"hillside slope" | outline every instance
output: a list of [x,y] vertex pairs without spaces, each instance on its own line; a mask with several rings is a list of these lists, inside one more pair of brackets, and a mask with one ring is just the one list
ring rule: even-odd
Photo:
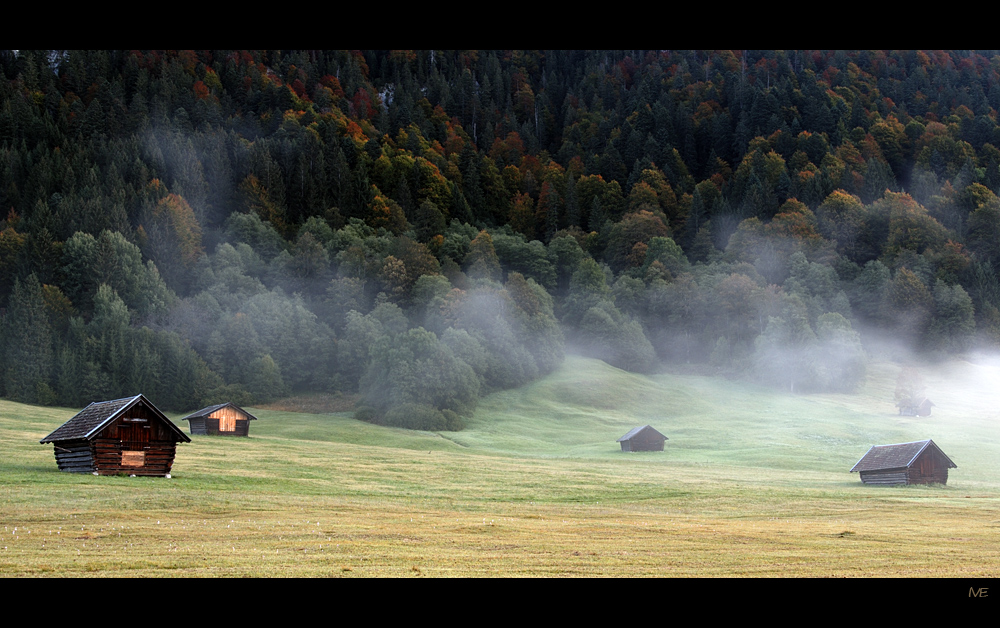
[[[858,395],[797,396],[719,378],[667,373],[646,377],[625,373],[596,360],[570,357],[559,371],[531,385],[486,397],[466,431],[440,434],[385,428],[354,421],[346,414],[317,415],[258,410],[251,438],[199,437],[179,447],[173,479],[110,477],[59,473],[50,448],[37,441],[76,411],[0,402],[0,575],[222,576],[715,575],[787,576],[995,576],[999,559],[995,504],[1000,494],[994,391],[996,365],[955,361],[936,368],[920,367],[936,405],[931,418],[899,417],[891,402],[898,365],[875,364],[867,387]],[[956,463],[947,486],[869,487],[848,471],[871,444],[933,438]],[[614,440],[633,426],[649,423],[669,436],[665,452],[623,454]]]

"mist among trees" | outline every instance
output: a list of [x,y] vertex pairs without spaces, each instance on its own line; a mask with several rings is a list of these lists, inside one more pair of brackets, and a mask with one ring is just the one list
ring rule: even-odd
[[1000,133],[1000,53],[982,51],[59,51],[0,51],[0,395],[18,401],[74,407],[142,392],[166,409],[179,411],[227,401],[251,405],[312,391],[358,395],[357,417],[382,424],[433,430],[460,430],[483,394],[529,383],[557,368],[568,350],[641,374],[677,365],[766,383],[792,392],[853,391],[863,382],[871,340],[887,334],[924,353],[949,355],[1000,344]]

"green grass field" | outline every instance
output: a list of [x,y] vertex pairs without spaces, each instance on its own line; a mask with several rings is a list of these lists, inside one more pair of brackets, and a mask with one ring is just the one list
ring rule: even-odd
[[[37,442],[79,409],[38,408],[0,400],[0,575],[7,576],[786,576],[996,576],[1000,571],[1000,389],[1000,365],[957,361],[920,368],[935,406],[933,417],[899,417],[891,400],[899,365],[873,364],[867,386],[857,395],[789,395],[735,381],[684,374],[631,375],[597,361],[570,356],[558,372],[527,387],[486,397],[465,432],[436,434],[379,427],[353,421],[347,413],[307,414],[256,409],[249,439],[201,436],[179,446],[172,478],[99,477],[58,472],[51,447]],[[848,471],[870,445],[932,438],[956,463],[947,486],[869,487]],[[631,428],[648,423],[669,437],[665,452],[624,454],[615,440]]]

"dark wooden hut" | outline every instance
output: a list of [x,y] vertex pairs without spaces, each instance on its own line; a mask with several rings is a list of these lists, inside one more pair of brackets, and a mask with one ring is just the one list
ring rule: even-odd
[[931,439],[915,442],[896,444],[872,446],[850,471],[859,472],[862,482],[868,484],[908,484],[947,483],[948,468],[958,468]]
[[189,422],[189,427],[191,435],[215,435],[248,436],[249,421],[257,418],[233,403],[224,403],[204,408],[181,419]]
[[899,414],[907,416],[931,416],[931,409],[935,404],[925,397],[920,399],[908,401],[897,404],[899,408]]
[[633,429],[617,440],[621,445],[621,450],[626,452],[635,451],[663,451],[664,447],[664,443],[667,438],[649,425],[645,425]]
[[92,403],[39,442],[53,444],[57,463],[61,471],[109,475],[122,473],[133,475],[169,477],[175,455],[177,442],[191,442],[189,438],[147,399],[141,394],[134,397]]

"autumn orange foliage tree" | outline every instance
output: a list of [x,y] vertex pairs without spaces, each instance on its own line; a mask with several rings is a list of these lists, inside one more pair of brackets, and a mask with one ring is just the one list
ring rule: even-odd
[[145,239],[143,250],[153,259],[165,280],[175,288],[185,288],[190,283],[191,275],[196,263],[204,253],[202,241],[202,230],[194,211],[185,199],[177,194],[167,192],[165,186],[158,180],[154,179],[147,188],[147,206],[143,213],[141,231]]

